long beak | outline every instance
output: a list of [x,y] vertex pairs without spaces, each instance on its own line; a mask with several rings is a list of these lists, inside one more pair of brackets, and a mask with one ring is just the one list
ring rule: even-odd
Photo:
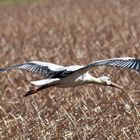
[[108,86],[111,86],[119,89],[123,89],[124,88],[119,85],[113,82]]

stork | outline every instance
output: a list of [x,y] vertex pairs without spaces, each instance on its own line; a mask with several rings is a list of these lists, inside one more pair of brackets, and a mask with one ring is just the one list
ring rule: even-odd
[[97,78],[91,75],[90,71],[94,69],[94,67],[101,66],[107,66],[125,68],[132,69],[137,71],[140,72],[140,59],[133,58],[129,57],[124,57],[122,58],[117,58],[107,59],[103,60],[95,61],[94,62],[84,66],[76,65],[66,66],[57,65],[52,63],[36,61],[33,61],[21,64],[16,65],[6,68],[0,69],[0,72],[8,71],[14,69],[19,69],[24,70],[38,74],[42,75],[44,78],[44,79],[36,81],[31,81],[31,85],[32,84],[38,87],[38,88],[29,91],[24,95],[27,96],[36,93],[38,93],[37,92],[50,87],[59,87],[64,88],[78,86],[85,84],[95,83],[96,84],[107,86],[110,86],[121,89],[123,88],[117,84],[112,82],[110,78],[106,76],[99,77]]

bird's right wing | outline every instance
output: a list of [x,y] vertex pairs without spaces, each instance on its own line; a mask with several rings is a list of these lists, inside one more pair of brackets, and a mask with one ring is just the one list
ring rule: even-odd
[[36,61],[32,61],[27,63],[17,65],[2,69],[0,69],[0,72],[2,72],[14,69],[19,69],[28,71],[39,74],[47,78],[62,78],[66,75],[67,75],[68,72],[65,67],[51,63]]

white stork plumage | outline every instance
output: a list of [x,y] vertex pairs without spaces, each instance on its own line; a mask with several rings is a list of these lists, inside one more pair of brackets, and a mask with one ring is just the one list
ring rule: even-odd
[[107,86],[111,86],[122,89],[122,87],[114,83],[106,76],[99,77],[97,78],[92,76],[89,71],[93,70],[94,67],[101,66],[113,66],[122,68],[126,68],[135,70],[139,72],[140,72],[140,59],[133,58],[129,57],[126,57],[122,58],[118,58],[108,59],[96,61],[87,65],[83,66],[75,65],[70,66],[66,66],[66,67],[50,63],[37,61],[33,61],[26,63],[13,66],[6,68],[0,69],[0,72],[2,72],[14,69],[18,69],[25,70],[42,75],[46,79],[35,81],[31,81],[32,84],[39,87],[38,88],[29,91],[24,95],[27,96],[33,94],[46,88],[54,86],[59,87],[65,88],[68,87],[78,86],[80,85],[92,83],[99,84]]

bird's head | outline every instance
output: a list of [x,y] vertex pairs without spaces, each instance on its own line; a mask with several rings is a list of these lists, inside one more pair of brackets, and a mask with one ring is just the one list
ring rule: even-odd
[[101,76],[103,77],[99,77],[99,78],[101,82],[101,84],[114,87],[120,89],[122,89],[122,87],[117,84],[113,82],[112,82],[110,78],[106,76]]

